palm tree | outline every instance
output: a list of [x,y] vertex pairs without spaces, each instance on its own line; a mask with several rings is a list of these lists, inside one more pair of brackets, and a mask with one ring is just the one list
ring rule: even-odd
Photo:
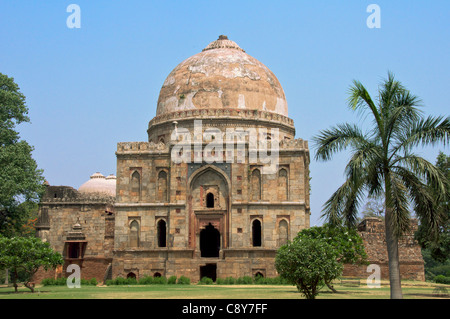
[[438,143],[448,144],[450,137],[450,117],[424,117],[419,109],[421,101],[395,80],[392,73],[388,73],[388,77],[379,85],[377,106],[362,83],[355,80],[349,91],[348,105],[352,110],[361,112],[374,120],[369,131],[364,131],[356,125],[345,123],[320,132],[313,140],[316,148],[315,160],[329,161],[334,153],[347,149],[351,150],[351,157],[345,169],[346,180],[324,205],[322,218],[326,218],[329,224],[344,224],[350,227],[356,227],[358,208],[365,195],[383,198],[385,203],[385,231],[388,257],[391,299],[402,299],[402,293],[399,267],[398,240],[410,228],[410,204],[414,210],[420,222],[428,226],[429,236],[437,236],[442,219],[427,183],[431,183],[438,192],[438,198],[442,199],[449,196],[447,186],[449,182],[439,169],[423,158],[413,153],[413,149],[419,146],[434,145]]

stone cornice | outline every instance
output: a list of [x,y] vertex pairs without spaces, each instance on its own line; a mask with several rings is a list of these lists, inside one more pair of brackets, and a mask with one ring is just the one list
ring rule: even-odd
[[267,122],[270,124],[280,124],[294,130],[294,121],[288,117],[277,113],[257,110],[235,109],[193,109],[191,110],[182,110],[155,116],[149,123],[148,128],[168,122],[190,120],[208,120],[208,119],[216,121],[224,120],[228,122],[232,120],[250,121]]

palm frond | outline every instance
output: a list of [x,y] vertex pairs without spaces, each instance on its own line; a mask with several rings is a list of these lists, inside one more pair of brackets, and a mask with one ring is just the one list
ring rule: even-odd
[[391,163],[396,166],[400,165],[401,166],[407,168],[420,179],[421,179],[433,188],[436,192],[439,197],[445,196],[445,194],[448,189],[448,180],[445,174],[433,164],[425,159],[421,157],[414,154],[409,154],[407,153],[404,157],[400,157],[395,159],[396,160]]
[[347,101],[350,108],[355,111],[359,111],[363,113],[369,110],[374,117],[376,125],[382,132],[384,129],[382,120],[379,111],[369,93],[362,83],[354,79],[353,84],[349,89],[349,97]]
[[326,161],[331,159],[332,155],[337,152],[344,150],[350,146],[355,146],[362,143],[366,143],[366,136],[362,133],[361,129],[354,125],[349,124],[345,123],[332,128],[327,130],[321,131],[319,135],[312,138],[313,142],[316,149],[315,158],[317,160],[322,160]]
[[403,143],[402,148],[411,148],[419,145],[423,146],[430,145],[434,146],[438,143],[442,143],[446,146],[450,141],[450,117],[445,118],[445,120],[443,116],[434,117],[430,116],[413,124],[408,132],[407,131],[406,139]]
[[324,205],[323,213],[320,217],[325,219],[330,225],[341,225],[343,224],[348,227],[355,227],[357,221],[358,209],[361,202],[364,189],[364,184],[361,179],[352,179],[350,178],[345,181]]
[[[442,211],[438,209],[439,205],[435,202],[440,200],[433,197],[431,188],[426,184],[413,172],[404,167],[398,166],[392,167],[392,172],[396,174],[403,182],[403,183],[407,188],[409,192],[415,213],[419,219],[421,224],[427,225],[428,234],[430,238],[436,239],[439,233],[439,230],[445,219]],[[448,199],[448,194],[446,195]]]

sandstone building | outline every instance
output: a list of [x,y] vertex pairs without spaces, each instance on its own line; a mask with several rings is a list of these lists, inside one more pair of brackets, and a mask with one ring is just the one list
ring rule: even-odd
[[[57,272],[64,276],[66,266],[76,263],[81,266],[83,279],[95,277],[101,282],[106,278],[156,276],[188,276],[194,283],[204,276],[212,278],[236,277],[261,275],[271,277],[277,276],[274,264],[276,251],[282,245],[296,236],[299,231],[310,226],[309,167],[310,156],[307,141],[296,139],[293,120],[288,117],[288,108],[283,89],[276,77],[269,69],[225,36],[221,36],[202,51],[179,64],[167,77],[162,86],[157,104],[156,116],[150,120],[147,131],[149,141],[118,143],[116,152],[117,162],[116,176],[96,173],[77,190],[67,186],[49,186],[40,206],[36,234],[65,256],[65,266]],[[38,273],[38,279],[49,275]]]
[[155,117],[148,123],[148,141],[118,143],[116,188],[113,193],[106,185],[106,178],[99,173],[91,176],[91,180],[77,190],[69,187],[48,186],[46,195],[42,201],[37,229],[38,235],[64,254],[66,265],[76,262],[82,265],[83,276],[95,275],[99,280],[106,276],[188,276],[194,282],[205,276],[212,277],[275,276],[274,259],[277,248],[309,225],[309,153],[307,141],[295,138],[293,120],[288,117],[287,104],[283,89],[276,77],[265,65],[249,55],[234,42],[222,35],[202,51],[179,64],[168,76],[161,89]]

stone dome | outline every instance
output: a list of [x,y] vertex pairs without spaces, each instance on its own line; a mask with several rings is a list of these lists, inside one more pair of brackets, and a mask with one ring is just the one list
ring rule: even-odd
[[178,65],[168,76],[162,86],[158,100],[156,116],[179,111],[198,109],[231,109],[256,110],[276,113],[288,117],[288,107],[283,89],[275,75],[263,64],[249,55],[234,42],[230,40],[225,36],[220,36],[218,40],[212,42],[201,52],[187,59]]
[[112,174],[107,177],[98,172],[91,175],[89,180],[80,186],[78,190],[80,193],[91,194],[103,194],[112,196],[116,196],[116,177]]

